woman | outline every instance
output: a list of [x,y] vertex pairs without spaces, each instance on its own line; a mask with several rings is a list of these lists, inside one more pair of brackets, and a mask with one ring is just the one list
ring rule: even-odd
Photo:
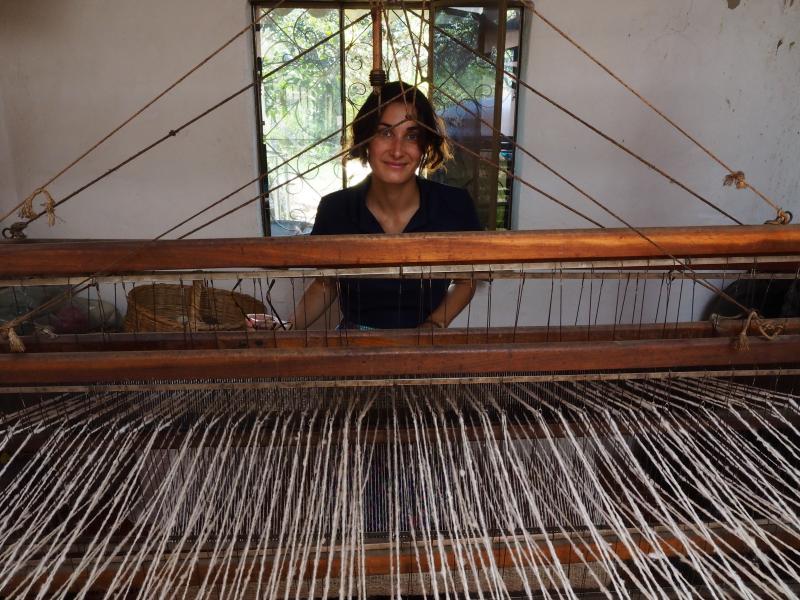
[[[383,233],[393,234],[404,233],[482,230],[471,198],[466,191],[417,177],[418,170],[432,171],[441,166],[450,156],[442,125],[425,95],[414,87],[402,82],[393,82],[384,86],[380,95],[372,93],[358,112],[352,127],[352,145],[347,155],[371,166],[371,175],[357,185],[323,197],[319,206],[312,235]],[[474,283],[464,280],[452,283],[442,279],[316,279],[309,287],[295,309],[295,327],[303,329],[315,322],[338,297],[343,317],[340,327],[358,329],[433,327],[445,328],[470,301],[474,293]]]

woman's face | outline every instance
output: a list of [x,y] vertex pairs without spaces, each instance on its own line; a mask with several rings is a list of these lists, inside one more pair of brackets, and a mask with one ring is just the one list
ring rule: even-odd
[[387,105],[381,116],[376,134],[368,144],[368,158],[373,178],[388,184],[403,184],[414,178],[422,157],[421,140],[425,134],[420,125],[414,120],[413,107],[400,102],[395,102]]

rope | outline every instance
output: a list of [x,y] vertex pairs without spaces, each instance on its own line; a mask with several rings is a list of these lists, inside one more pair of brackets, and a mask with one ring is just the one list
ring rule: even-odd
[[[750,311],[750,309],[742,304],[712,283],[701,277],[687,264],[671,254],[659,244],[624,219],[606,206],[591,196],[587,194],[575,185],[556,173],[562,179],[568,182],[572,187],[580,192],[592,202],[600,208],[616,219],[655,247],[666,256],[668,256],[689,273],[693,280],[745,311]],[[599,227],[603,227],[602,225],[548,194],[539,188],[531,184],[520,178],[510,171],[502,168],[499,163],[495,164],[479,154],[472,151],[465,146],[453,140],[450,140],[457,146],[474,157],[497,168],[512,178],[517,180],[554,202],[583,217]],[[477,56],[481,56],[468,47],[435,25],[432,21],[428,20],[428,26],[436,29],[464,47]],[[395,56],[395,61],[397,59],[392,40],[391,30],[389,32],[389,38],[391,50]],[[490,127],[496,133],[501,133],[493,125],[488,123],[484,120],[480,119],[482,123]],[[518,76],[516,80],[541,96],[540,94],[525,84]],[[466,111],[474,115],[468,108],[463,106],[461,102],[456,103]],[[503,70],[505,74],[512,77],[516,77],[515,75],[507,71]],[[430,130],[424,123],[418,122],[418,125]],[[595,129],[580,119],[578,120],[594,130]],[[684,186],[670,178],[670,180],[684,188]],[[607,137],[598,130],[596,131],[604,137]],[[633,153],[620,145],[624,149],[631,154]],[[421,15],[417,15],[421,19],[425,18]],[[618,145],[614,140],[606,138]],[[709,201],[703,199],[708,205]],[[453,100],[446,92],[444,93]],[[743,223],[736,221],[739,225]],[[713,207],[716,208],[713,204],[709,204]],[[489,61],[484,56],[483,59]],[[726,214],[720,209],[716,209]],[[552,103],[554,101],[547,99]],[[562,108],[565,112],[570,113]],[[431,82],[432,87],[434,82]]]
[[[509,171],[490,161],[472,152],[461,144],[456,144],[460,147],[477,158],[501,170],[507,174],[511,177],[517,179],[522,183],[563,207],[580,216],[599,227],[602,227],[602,225],[586,216],[581,213],[538,188],[518,177]],[[635,231],[645,239],[649,241],[655,245],[661,251],[672,258],[686,269],[689,270],[687,266],[677,259],[673,257],[662,248],[643,234],[633,227],[627,223],[620,217],[608,209],[603,205],[586,194],[584,193],[587,197],[620,221],[621,222],[630,228]],[[258,199],[264,196],[266,194],[259,194],[259,195],[217,217],[206,223],[181,236],[182,239],[209,225],[227,216],[233,212],[240,209]],[[737,302],[733,299],[726,296],[723,292],[707,282],[705,282],[701,279],[695,279],[700,283],[706,287],[718,293],[733,303],[741,307],[742,309],[746,310],[748,309]],[[53,208],[59,204],[65,202],[68,198],[63,199],[60,203],[52,203],[52,197],[44,190],[41,189],[36,192],[39,193],[43,193],[47,195],[49,199],[48,204],[49,211],[45,211],[50,215],[53,216]],[[179,128],[179,130],[187,126],[213,110],[221,105],[221,103],[203,113],[194,119],[186,123]],[[437,29],[449,37],[469,50],[472,51],[472,50],[459,41],[440,29],[434,25],[429,21],[427,21],[429,26]],[[278,68],[282,68],[296,60],[306,53],[313,49],[317,45],[315,45],[286,63],[285,63]],[[133,157],[122,163],[116,167],[111,171],[102,177],[107,175],[123,165],[142,153],[148,149],[153,146],[150,146]],[[397,60],[391,35],[391,31],[387,23],[387,28],[389,31],[389,39],[393,54],[395,54],[395,60]],[[222,102],[224,103],[231,99],[240,93],[250,88],[254,84],[250,84],[232,96],[227,99]],[[40,308],[34,310],[20,318],[17,320],[28,318],[37,311],[43,307],[38,307]],[[177,131],[170,131],[170,133],[155,144],[159,143],[168,137],[174,136]],[[333,157],[322,163],[328,162],[341,155],[341,153]],[[348,26],[348,27],[353,25],[362,19],[358,19]],[[504,74],[505,73],[510,76],[515,77],[513,74],[511,74],[504,70]],[[425,21],[424,17],[417,15],[421,20],[421,21]],[[316,44],[322,43],[332,36],[327,36],[329,37]],[[364,18],[370,13],[367,13],[360,18]],[[297,177],[302,177],[303,173],[297,175]],[[272,191],[281,186],[277,186],[271,190]],[[279,184],[282,186],[289,182],[284,182],[284,184]],[[517,80],[524,84],[518,77]],[[75,195],[76,191],[70,197]],[[37,219],[41,214],[36,216]],[[538,93],[534,89],[533,92]],[[86,185],[81,189],[85,189]],[[724,213],[721,209],[717,209]],[[566,110],[559,106],[561,108],[567,112]],[[335,33],[330,35],[336,35]],[[573,185],[577,190],[577,187]],[[31,204],[32,202],[32,196],[31,198]],[[270,75],[268,74],[265,78]],[[98,181],[98,179],[94,181]]]
[[[55,223],[55,211],[56,203],[50,193],[43,187],[37,189],[22,202],[18,214],[19,218],[30,219],[38,218],[38,215],[33,207],[33,200],[40,194],[45,195],[45,204],[43,214],[48,214],[48,224],[51,228]],[[21,232],[26,225],[25,223],[21,228]]]
[[13,353],[23,353],[26,349],[24,344],[16,332],[13,326],[7,324],[0,328],[0,334],[8,340],[10,351]]
[[755,326],[757,331],[761,336],[769,341],[776,339],[782,332],[785,326],[784,324],[777,324],[765,320],[760,317],[756,310],[750,310],[740,332],[734,341],[734,348],[738,351],[746,351],[750,349],[750,345],[748,339],[748,332],[752,322]]
[[[257,25],[263,18],[282,5],[286,0],[279,0],[276,5],[272,7],[262,15],[237,33],[200,62],[166,88],[120,124],[96,142],[79,156],[68,164],[35,190],[32,194],[0,218],[1,223],[18,210],[22,211],[27,207],[32,211],[31,203],[34,197],[46,189],[50,185],[85,158],[100,146],[186,79],[216,56],[245,33]],[[48,211],[48,221],[53,220],[52,213]],[[50,221],[51,226],[55,223]]]
[[[516,74],[502,68],[503,74],[582,125],[640,162],[689,194],[738,225],[743,225],[743,223],[665,171],[636,153],[626,146],[565,107],[529,84]],[[489,64],[496,68],[491,59],[478,52],[429,20],[425,20],[433,29]],[[412,10],[412,14],[425,18]]]
[[[571,37],[555,25],[537,10],[531,0],[523,0],[524,4],[547,25],[572,45],[647,106],[675,129],[726,170],[729,174],[725,176],[724,185],[729,186],[734,180],[737,189],[749,189],[777,212],[779,219],[785,213],[778,205],[752,185],[746,181],[745,174],[741,171],[736,171],[724,163],[721,159],[675,122],[620,77],[612,71]],[[789,222],[781,220],[776,224],[786,224]]]
[[743,189],[747,187],[747,185],[744,172],[740,171],[736,171],[728,174],[724,178],[723,182],[723,186],[734,186],[738,189]]
[[[32,215],[27,222],[21,225],[21,230],[48,213],[49,220],[53,209],[63,204],[72,198],[101,181],[118,170],[161,144],[228,103],[253,87],[256,83],[250,83],[195,116],[143,148],[94,179],[75,190],[57,202],[48,204],[48,209],[40,213],[31,212]],[[271,76],[302,58],[340,33],[337,31],[329,35],[262,76],[261,82]],[[366,18],[369,14],[365,14],[348,24],[342,31],[347,30]]]
[[778,216],[774,219],[768,220],[763,224],[772,225],[784,225],[788,224],[792,221],[793,215],[790,211],[785,211],[782,209],[778,209]]

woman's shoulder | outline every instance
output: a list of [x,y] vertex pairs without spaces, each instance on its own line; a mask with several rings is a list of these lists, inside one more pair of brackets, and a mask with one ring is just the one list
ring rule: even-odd
[[451,230],[478,231],[483,229],[476,211],[475,204],[469,192],[463,188],[457,187],[426,179],[420,179],[419,184],[428,205],[429,214],[433,216],[436,228],[444,231]]
[[465,189],[458,187],[438,182],[433,180],[420,178],[419,183],[420,187],[426,191],[430,198],[443,201],[450,201],[452,200],[460,202],[468,198],[471,202],[471,196]]

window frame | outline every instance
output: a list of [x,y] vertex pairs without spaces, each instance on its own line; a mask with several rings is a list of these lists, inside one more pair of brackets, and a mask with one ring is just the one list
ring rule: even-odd
[[[436,0],[430,1],[406,0],[401,7],[391,6],[392,9],[400,8],[425,9],[429,11],[431,20],[435,20],[436,10],[463,7],[491,8],[498,10],[498,34],[496,45],[498,49],[495,66],[495,72],[491,143],[491,156],[497,156],[498,166],[490,167],[490,179],[496,182],[492,189],[498,189],[491,197],[488,215],[487,229],[496,230],[498,222],[500,173],[499,162],[503,144],[501,130],[505,51],[499,51],[500,46],[505,49],[509,9],[519,9],[520,52],[517,58],[517,73],[520,74],[524,52],[525,8],[522,0]],[[259,174],[259,207],[263,237],[271,237],[271,219],[270,200],[267,194],[269,188],[267,151],[263,136],[262,93],[261,82],[263,70],[258,37],[262,25],[258,24],[251,28],[253,66],[253,82],[255,106],[255,122],[257,130],[257,159]],[[338,10],[340,30],[344,28],[344,9],[370,9],[374,4],[364,0],[289,0],[281,3],[277,0],[249,0],[252,22],[257,21],[259,10],[279,4],[281,8],[319,9],[324,8]],[[505,204],[502,227],[511,230],[512,204],[514,185],[514,178],[507,178]],[[339,86],[342,115],[346,115],[346,84],[345,61],[340,60]],[[517,141],[517,133],[519,102],[518,96],[513,103],[513,119],[512,140]],[[434,66],[431,54],[428,61],[428,79],[432,78]],[[429,48],[433,48],[434,27],[429,27]],[[513,172],[516,154],[514,149],[508,169]],[[344,56],[344,36],[340,36],[340,56]],[[347,184],[343,172],[343,187]],[[499,14],[505,14],[506,18],[500,19]],[[518,91],[518,85],[513,88]]]

